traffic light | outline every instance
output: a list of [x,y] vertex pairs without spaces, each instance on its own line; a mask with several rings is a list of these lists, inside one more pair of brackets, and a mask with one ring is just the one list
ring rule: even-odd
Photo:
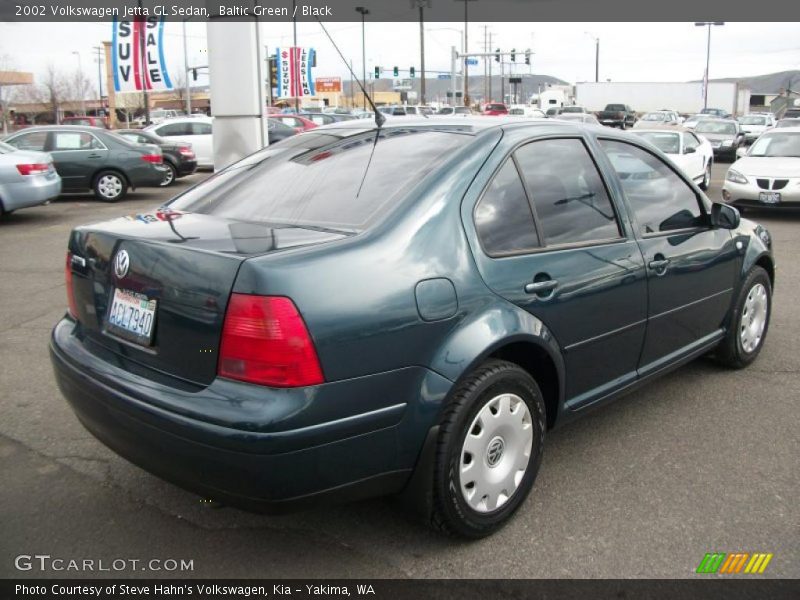
[[501,63],[500,50],[498,47],[495,52],[495,61],[499,63],[500,61]]
[[375,66],[374,71],[374,77],[376,80],[381,78],[381,67],[379,66]]
[[531,63],[531,50],[529,49],[528,48],[525,52],[525,63],[526,65],[530,65]]
[[510,54],[510,58],[511,62],[515,62],[515,49],[512,49]]
[[413,66],[411,66],[409,71],[410,75],[411,78],[415,78],[415,67]]
[[270,88],[278,88],[278,70],[277,59],[274,57],[270,57],[269,60]]
[[192,69],[192,75],[193,81],[197,81],[197,69]]
[[399,68],[396,66],[394,66],[393,69],[393,75],[394,77],[398,77],[399,75]]

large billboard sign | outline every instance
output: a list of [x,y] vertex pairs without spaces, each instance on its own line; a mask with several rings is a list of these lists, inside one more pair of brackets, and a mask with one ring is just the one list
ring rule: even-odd
[[114,20],[112,38],[112,58],[114,87],[116,92],[133,92],[147,90],[172,90],[173,86],[168,73],[165,60],[163,39],[164,19],[157,17],[129,20]]

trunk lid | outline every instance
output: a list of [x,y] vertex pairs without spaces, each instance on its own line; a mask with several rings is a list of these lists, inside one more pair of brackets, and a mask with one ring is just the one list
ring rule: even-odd
[[[208,385],[216,376],[219,344],[227,303],[240,266],[248,258],[297,247],[317,245],[343,238],[344,234],[229,220],[212,216],[165,211],[141,214],[76,229],[72,234],[69,246],[75,303],[85,342],[125,363],[127,367],[157,379],[166,375],[197,385]],[[109,330],[109,312],[114,300],[116,288],[155,301],[151,342],[129,338],[117,329]],[[115,261],[123,252],[127,255],[126,270]]]

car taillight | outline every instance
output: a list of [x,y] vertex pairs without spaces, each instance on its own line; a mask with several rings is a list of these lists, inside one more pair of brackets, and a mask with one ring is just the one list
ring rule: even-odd
[[142,160],[155,164],[162,164],[163,160],[163,156],[160,154],[146,154],[141,156]]
[[33,164],[16,164],[17,169],[21,175],[25,176],[30,175],[40,174],[48,172],[50,164],[46,163],[37,163]]
[[73,284],[72,261],[72,253],[67,251],[65,266],[65,275],[66,291],[68,303],[68,313],[75,319],[77,319],[77,307],[74,294]]
[[192,151],[191,147],[179,147],[178,152],[183,156],[189,158],[194,158],[196,154]]
[[303,320],[292,300],[286,297],[253,295],[233,293],[228,304],[223,327],[218,367],[218,376],[273,387],[291,387],[310,386],[323,383],[324,379],[314,344]]

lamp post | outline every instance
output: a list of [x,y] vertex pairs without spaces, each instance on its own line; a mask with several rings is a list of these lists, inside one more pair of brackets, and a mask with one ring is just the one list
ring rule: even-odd
[[707,27],[707,48],[706,67],[704,77],[704,109],[708,109],[708,95],[709,75],[710,53],[710,39],[712,26],[723,26],[725,22],[695,22],[695,26],[700,27]]
[[[365,46],[365,19],[366,15],[370,14],[370,11],[364,7],[359,6],[355,8],[356,12],[360,13],[362,18],[362,83],[366,86],[366,69]],[[366,111],[366,96],[362,94],[363,108]]]
[[[464,56],[463,61],[464,70],[463,77],[464,83],[463,102],[464,106],[469,106],[469,94],[468,71],[469,64],[468,63],[468,58]],[[468,45],[468,2],[477,0],[455,0],[458,2],[464,2],[464,53],[465,55],[469,52]]]
[[595,41],[595,82],[599,82],[599,39],[600,38],[589,32],[583,32]]
[[419,11],[420,39],[420,97],[419,101],[424,106],[426,99],[425,62],[424,10],[426,6],[430,8],[431,4],[431,0],[412,0],[412,9],[415,5]]
[[84,85],[82,65],[81,54],[77,51],[72,51],[72,54],[76,55],[78,59],[78,71],[79,75],[78,80],[78,91],[80,95],[81,114],[85,117],[86,113],[84,94]]

